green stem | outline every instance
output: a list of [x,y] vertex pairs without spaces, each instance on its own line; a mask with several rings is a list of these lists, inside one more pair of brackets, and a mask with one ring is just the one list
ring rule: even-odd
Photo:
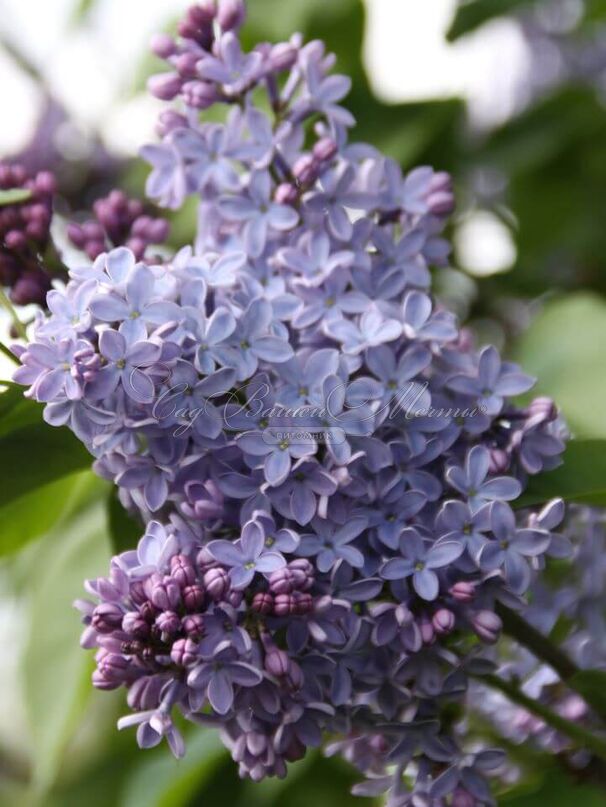
[[12,352],[4,343],[0,342],[0,353],[4,354],[8,358],[16,364],[20,364],[17,358]]
[[0,304],[9,314],[17,332],[22,339],[27,340],[27,336],[25,327],[19,318],[13,305],[3,289],[0,286]]
[[496,611],[503,623],[504,632],[532,652],[535,657],[545,662],[557,672],[562,681],[575,689],[571,684],[571,680],[580,670],[569,657],[543,634],[527,622],[516,612],[501,604],[497,604]]
[[529,712],[538,716],[546,723],[575,742],[582,748],[588,749],[596,756],[606,761],[606,740],[593,734],[581,726],[559,715],[543,704],[525,695],[520,689],[510,682],[504,680],[493,674],[488,674],[477,677],[491,688],[499,690],[513,702],[523,707]]

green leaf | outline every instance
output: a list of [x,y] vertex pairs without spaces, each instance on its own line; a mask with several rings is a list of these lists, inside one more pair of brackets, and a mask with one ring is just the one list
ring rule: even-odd
[[82,474],[72,475],[55,481],[13,500],[0,509],[0,523],[3,527],[0,537],[0,556],[8,555],[20,550],[28,543],[45,535],[59,521],[67,517],[78,500],[81,482],[92,474],[89,470]]
[[[83,579],[96,576],[106,571],[110,553],[103,505],[96,501],[68,523],[62,522],[45,538],[43,550],[40,554],[43,562],[31,570],[28,585],[30,592],[30,630],[22,658],[23,684],[33,752],[32,782],[38,794],[45,792],[55,779],[64,755],[66,745],[81,720],[90,692],[90,656],[80,648],[78,640],[81,628],[77,612],[73,610],[72,603],[75,598],[83,596]],[[83,486],[82,495],[88,501],[91,493],[90,484]],[[96,480],[100,490],[105,491],[104,483]]]
[[113,551],[118,553],[135,547],[144,530],[143,526],[125,510],[118,498],[116,490],[112,487],[109,491],[107,499],[107,512],[109,527],[110,538]]
[[[28,493],[41,486],[83,469],[90,467],[92,459],[90,455],[82,443],[65,427],[54,428],[43,422],[36,422],[7,433],[5,420],[0,420],[0,463],[7,470],[0,486],[0,507]],[[28,416],[32,410],[27,409]]]
[[524,6],[532,5],[534,0],[469,0],[459,7],[447,34],[448,41],[453,41],[476,30],[495,17],[505,16]]
[[581,782],[574,777],[566,777],[558,768],[553,768],[543,779],[539,787],[530,793],[509,796],[505,794],[498,799],[500,807],[551,807],[569,807],[574,804],[580,807],[604,807],[604,793],[598,788]]
[[14,188],[12,189],[0,190],[0,207],[24,202],[30,199],[32,195],[32,191],[24,188]]
[[213,730],[199,729],[187,738],[187,754],[183,760],[178,761],[171,757],[164,745],[155,752],[148,753],[130,778],[123,798],[120,802],[120,807],[183,807],[191,803],[191,798],[212,776],[217,766],[227,753],[220,740],[217,732]]
[[514,356],[528,372],[537,377],[538,382],[532,393],[548,395],[557,402],[576,437],[606,437],[606,421],[603,410],[606,392],[606,303],[597,295],[580,292],[548,301],[528,330],[517,343]]
[[562,465],[555,469],[531,478],[528,488],[520,499],[516,501],[516,506],[528,506],[541,503],[556,497],[560,497],[568,501],[602,506],[606,506],[606,440],[571,440],[564,453]]
[[595,710],[601,717],[606,717],[606,672],[601,670],[589,669],[575,674],[571,679],[571,683],[574,687]]

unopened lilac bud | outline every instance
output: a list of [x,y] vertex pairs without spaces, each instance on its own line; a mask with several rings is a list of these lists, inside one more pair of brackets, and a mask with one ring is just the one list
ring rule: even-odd
[[244,592],[239,590],[230,589],[225,596],[225,601],[229,603],[232,607],[237,608],[240,606],[244,598]]
[[124,614],[123,610],[116,604],[108,602],[97,605],[93,612],[91,623],[94,629],[100,633],[110,633],[118,629],[122,626],[122,621]]
[[210,553],[206,547],[202,547],[198,553],[196,557],[196,564],[199,570],[204,574],[208,569],[215,568],[217,564],[214,558]]
[[435,632],[434,627],[431,620],[423,616],[419,622],[419,627],[422,639],[425,644],[432,644],[435,640]]
[[288,674],[290,666],[290,660],[288,654],[284,651],[274,647],[266,654],[264,663],[266,671],[277,677],[282,677]]
[[187,106],[197,109],[205,109],[216,103],[219,98],[215,84],[208,82],[195,80],[186,82],[182,88],[182,96]]
[[203,580],[205,590],[209,597],[216,602],[223,598],[229,588],[229,579],[227,574],[224,569],[217,567],[205,572]]
[[179,631],[181,625],[181,621],[178,615],[172,611],[164,611],[156,617],[155,624],[162,634],[168,637],[173,636]]
[[148,600],[141,604],[139,611],[140,615],[149,623],[153,623],[159,610]]
[[119,685],[125,682],[128,676],[130,662],[122,656],[114,653],[109,653],[103,657],[98,666],[99,671],[105,680]]
[[153,35],[150,45],[152,52],[161,59],[167,59],[176,52],[176,45],[174,39],[170,35],[163,33]]
[[194,612],[199,610],[202,606],[204,602],[204,591],[197,583],[184,588],[182,593],[183,603],[187,611]]
[[182,628],[188,635],[191,639],[196,640],[202,637],[204,633],[204,618],[202,614],[189,614],[184,616],[181,622]]
[[296,187],[290,183],[282,183],[275,189],[274,198],[277,203],[292,205],[296,203],[298,199],[298,192]]
[[172,109],[171,109],[161,111],[156,126],[156,130],[159,136],[163,137],[178,128],[183,128],[187,126],[187,120],[184,116]]
[[475,613],[471,619],[471,623],[474,630],[480,639],[488,644],[493,644],[498,640],[502,627],[501,619],[494,612],[487,610],[482,610]]
[[274,600],[271,594],[264,592],[259,592],[254,595],[251,605],[252,610],[263,615],[267,615],[273,612],[274,606]]
[[476,800],[474,796],[466,790],[458,787],[453,793],[451,805],[454,807],[475,807],[476,803]]
[[187,52],[178,56],[174,61],[174,65],[178,73],[182,78],[187,79],[195,78],[196,74],[196,66],[200,59],[199,53]]
[[449,590],[450,595],[459,602],[468,603],[472,601],[475,597],[475,588],[474,584],[466,581],[459,581],[452,586]]
[[542,422],[550,422],[556,419],[558,413],[555,404],[552,399],[543,396],[535,399],[528,406],[527,411],[529,419],[536,419]]
[[136,580],[131,584],[130,593],[131,598],[135,604],[140,605],[148,601],[148,597],[143,582],[139,580]]
[[318,161],[323,162],[331,160],[336,155],[338,148],[336,141],[330,137],[323,137],[314,144],[313,149],[313,155]]
[[37,173],[35,180],[35,189],[39,194],[51,196],[57,191],[57,181],[55,176],[52,172],[44,170]]
[[161,100],[167,101],[172,100],[178,95],[182,87],[182,77],[176,73],[167,73],[152,76],[148,81],[147,86],[150,93],[155,97]]
[[240,28],[245,21],[246,11],[243,0],[219,0],[217,15],[217,20],[220,27],[224,32]]
[[7,248],[14,251],[22,250],[27,244],[27,239],[25,233],[19,230],[12,230],[5,235],[3,240]]
[[192,639],[187,638],[185,639],[179,639],[173,643],[170,654],[172,661],[177,665],[186,667],[194,663],[198,657],[198,646]]
[[292,168],[292,172],[295,178],[303,185],[308,185],[312,183],[317,179],[318,173],[318,163],[312,154],[303,154],[297,159]]
[[293,585],[297,590],[304,591],[308,591],[313,585],[315,578],[315,572],[313,564],[307,558],[297,558],[289,563],[288,567],[292,574]]
[[296,62],[298,54],[297,48],[290,43],[279,43],[271,48],[269,56],[269,60],[272,70],[279,72],[290,69]]
[[489,450],[489,473],[494,474],[502,474],[509,468],[510,462],[510,458],[509,453],[501,449],[493,448]]
[[429,184],[427,199],[427,205],[431,213],[438,216],[449,215],[454,209],[455,202],[451,178],[449,174],[445,172],[437,172],[432,178]]
[[150,629],[149,624],[138,611],[130,611],[125,614],[122,620],[122,630],[126,633],[140,639],[144,639],[149,635]]
[[92,683],[95,688],[100,690],[109,691],[117,689],[122,683],[107,679],[99,669],[95,669],[92,674]]
[[455,615],[448,609],[442,608],[435,612],[432,617],[432,625],[437,634],[444,635],[450,633],[454,629],[455,623]]
[[196,581],[196,572],[192,562],[187,556],[180,554],[172,557],[170,563],[171,576],[181,587],[190,586]]
[[289,567],[287,566],[276,570],[270,574],[269,581],[270,590],[274,594],[289,594],[293,591],[294,587],[295,576]]
[[181,589],[177,582],[170,577],[166,576],[160,582],[156,582],[151,591],[151,601],[156,607],[162,610],[173,610],[180,604],[181,598]]

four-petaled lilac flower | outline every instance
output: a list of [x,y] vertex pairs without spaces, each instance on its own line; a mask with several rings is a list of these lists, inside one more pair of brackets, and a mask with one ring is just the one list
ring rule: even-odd
[[468,504],[455,500],[448,500],[443,505],[436,517],[436,529],[441,536],[441,540],[463,542],[470,556],[476,560],[480,551],[487,541],[487,534],[491,529],[492,522],[491,517],[491,504],[486,504],[474,511]]
[[100,320],[112,323],[120,322],[120,331],[129,342],[135,342],[147,339],[148,333],[147,325],[159,325],[179,319],[179,309],[174,302],[159,300],[154,290],[154,276],[145,265],[137,265],[126,281],[124,296],[111,292],[107,294],[98,294],[92,301],[90,305],[92,313]]
[[316,566],[320,572],[329,572],[338,560],[342,560],[355,568],[362,568],[364,561],[364,557],[360,550],[350,544],[367,528],[368,522],[365,517],[358,516],[351,519],[343,526],[336,528],[327,521],[319,518],[313,519],[311,525],[315,532],[302,535],[298,553],[304,557],[316,557]]
[[308,524],[316,514],[318,505],[317,496],[326,497],[333,495],[337,488],[337,482],[315,459],[307,458],[302,458],[293,465],[289,478],[281,485],[273,489],[269,495],[276,509],[285,517],[294,519],[300,525]]
[[257,77],[262,61],[261,55],[254,51],[248,54],[243,53],[237,36],[231,31],[226,33],[220,38],[217,48],[217,58],[206,53],[197,65],[197,72],[199,76],[207,81],[216,82],[222,85],[223,92],[231,96],[236,96],[245,90]]
[[513,511],[506,503],[498,501],[491,504],[491,528],[495,539],[485,543],[479,553],[479,563],[486,572],[501,568],[509,587],[515,592],[521,594],[527,590],[531,574],[526,558],[532,558],[544,554],[548,548],[551,540],[551,534],[545,530],[532,528],[518,529]]
[[302,238],[296,248],[288,247],[280,251],[277,257],[281,264],[298,273],[296,282],[306,286],[314,287],[323,283],[338,268],[351,266],[355,258],[355,253],[348,250],[332,251],[329,237],[324,231],[306,233]]
[[161,346],[150,341],[136,341],[130,344],[122,333],[112,330],[102,331],[99,340],[99,351],[107,363],[88,386],[88,392],[96,399],[107,398],[120,384],[125,393],[136,402],[150,404],[153,400],[155,386],[153,378],[143,370],[157,363],[161,356]]
[[228,713],[232,707],[234,699],[234,686],[252,687],[260,683],[263,677],[259,670],[250,664],[239,660],[237,651],[228,641],[224,641],[216,647],[210,658],[205,658],[203,662],[192,669],[188,675],[188,685],[194,689],[204,691],[210,705],[220,716]]
[[268,574],[285,565],[285,560],[281,554],[267,549],[263,524],[251,519],[243,526],[241,536],[237,541],[215,540],[209,543],[207,549],[216,561],[230,568],[229,575],[233,587],[238,590],[246,588],[253,579],[256,573]]
[[448,483],[460,493],[466,496],[469,505],[473,511],[478,510],[484,503],[501,499],[507,501],[515,499],[520,495],[522,487],[519,481],[512,477],[503,476],[487,479],[490,467],[490,456],[488,451],[484,446],[478,445],[468,451],[464,467],[454,466],[448,468],[445,475]]
[[297,224],[299,217],[295,209],[287,205],[274,202],[271,198],[271,183],[269,175],[266,171],[255,171],[251,177],[247,189],[249,195],[225,196],[218,201],[219,212],[228,220],[244,223],[243,239],[246,250],[252,257],[259,257],[264,251],[269,231],[274,230],[280,232],[291,230]]
[[435,340],[441,342],[448,342],[454,339],[457,334],[454,314],[444,311],[433,311],[431,300],[426,294],[418,291],[411,291],[405,297],[402,310],[404,335],[409,339],[417,339],[421,341]]
[[375,347],[384,343],[396,340],[402,333],[402,325],[398,320],[385,317],[377,307],[372,305],[362,314],[358,325],[347,319],[334,319],[325,323],[324,328],[327,335],[341,342],[343,351],[348,354],[356,355],[369,348]]
[[438,541],[432,545],[428,544],[419,531],[413,528],[406,528],[400,534],[400,550],[403,557],[390,559],[380,569],[381,578],[392,581],[402,580],[412,576],[412,585],[417,594],[425,600],[432,601],[437,598],[439,591],[439,579],[435,570],[445,567],[457,560],[464,550],[464,546],[461,542],[451,541]]
[[455,375],[448,382],[449,388],[461,393],[475,398],[479,407],[487,414],[495,416],[501,411],[504,397],[521,394],[531,389],[535,382],[533,378],[516,370],[515,365],[502,362],[497,350],[492,346],[488,346],[481,351],[478,362],[477,376],[464,374]]

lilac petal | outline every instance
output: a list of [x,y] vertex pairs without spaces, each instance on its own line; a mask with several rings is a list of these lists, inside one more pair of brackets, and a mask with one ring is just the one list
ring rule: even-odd
[[206,548],[213,558],[222,564],[229,566],[237,566],[243,563],[243,556],[241,551],[233,542],[225,540],[213,540],[207,544]]
[[272,203],[269,208],[268,216],[270,225],[275,229],[281,231],[286,231],[291,229],[296,226],[299,216],[295,209],[286,205]]
[[261,215],[257,216],[249,220],[245,228],[244,237],[245,242],[248,253],[253,257],[259,257],[263,252],[267,238],[267,221],[265,217]]
[[99,348],[102,355],[110,361],[114,362],[118,361],[124,357],[126,352],[126,342],[124,336],[119,332],[112,330],[106,330],[101,333],[99,339]]
[[364,554],[356,548],[346,544],[345,546],[341,546],[336,549],[336,554],[354,568],[362,568],[365,561]]
[[451,793],[456,788],[459,781],[459,770],[454,766],[447,768],[447,769],[435,779],[431,786],[430,795],[432,799],[442,799]]
[[251,665],[243,662],[235,662],[230,665],[229,670],[231,680],[236,684],[247,687],[255,686],[263,680],[263,676],[261,672]]
[[452,563],[460,557],[464,550],[464,544],[458,542],[448,541],[449,542],[437,543],[430,549],[427,555],[426,564],[428,568],[441,568]]
[[401,580],[407,577],[412,573],[414,566],[412,562],[403,558],[396,558],[389,560],[382,566],[380,571],[381,577],[387,580]]
[[264,548],[265,544],[265,535],[261,524],[258,521],[252,520],[246,523],[242,530],[240,541],[240,545],[242,552],[242,556],[245,560],[250,561],[256,559],[260,555]]
[[96,318],[108,322],[124,321],[129,315],[130,311],[127,302],[116,295],[110,294],[105,295],[101,295],[93,299],[90,304],[91,311]]
[[256,570],[262,573],[269,573],[285,566],[286,562],[284,558],[281,554],[273,552],[267,552],[260,556],[256,563]]
[[145,749],[151,748],[156,746],[162,741],[162,735],[157,732],[147,723],[142,723],[138,726],[137,733],[137,742],[140,748]]
[[551,537],[549,533],[543,530],[527,529],[522,529],[517,532],[511,542],[517,552],[529,557],[534,557],[543,554],[550,545]]
[[145,503],[150,511],[154,512],[161,508],[166,501],[169,491],[167,479],[163,473],[154,473],[145,486],[144,493]]
[[420,597],[428,601],[432,601],[436,599],[439,591],[439,583],[437,575],[430,568],[426,568],[415,572],[413,576],[413,587]]
[[234,331],[236,326],[236,322],[234,316],[228,309],[222,308],[218,308],[213,313],[208,321],[206,333],[206,339],[210,345],[215,345],[227,339]]
[[512,477],[497,477],[486,482],[482,485],[481,490],[483,498],[508,500],[513,500],[520,496],[522,490],[522,486],[520,482]]
[[150,270],[145,265],[138,265],[131,274],[126,285],[126,291],[129,302],[135,310],[140,312],[148,300],[154,284],[154,279]]
[[281,363],[286,361],[293,357],[294,351],[289,343],[276,337],[267,336],[256,339],[253,346],[253,351],[260,359],[270,362]]
[[151,403],[154,399],[154,395],[155,389],[154,384],[150,377],[140,370],[133,368],[129,370],[122,371],[122,386],[127,395],[138,403]]
[[264,465],[264,471],[267,482],[274,487],[283,483],[287,478],[291,468],[291,457],[287,450],[281,450],[278,448],[267,455]]
[[233,703],[234,694],[232,684],[226,672],[220,669],[216,671],[210,680],[207,690],[207,697],[212,708],[219,714],[224,715],[228,713]]
[[482,446],[476,446],[470,450],[467,457],[466,464],[466,470],[470,486],[474,489],[478,489],[484,481],[489,471],[490,457],[487,449]]
[[265,441],[261,432],[255,432],[251,431],[240,435],[236,438],[236,442],[243,452],[256,456],[264,456],[272,452],[274,447]]
[[66,371],[61,368],[57,368],[43,375],[36,386],[36,398],[41,402],[47,402],[51,401],[57,397],[64,387],[66,376]]
[[243,566],[235,566],[230,569],[229,576],[233,589],[240,591],[248,587],[254,578],[255,572],[255,568],[247,568]]
[[292,492],[290,500],[290,507],[293,517],[298,524],[303,525],[309,523],[315,514],[316,510],[316,498],[310,489],[299,484]]

